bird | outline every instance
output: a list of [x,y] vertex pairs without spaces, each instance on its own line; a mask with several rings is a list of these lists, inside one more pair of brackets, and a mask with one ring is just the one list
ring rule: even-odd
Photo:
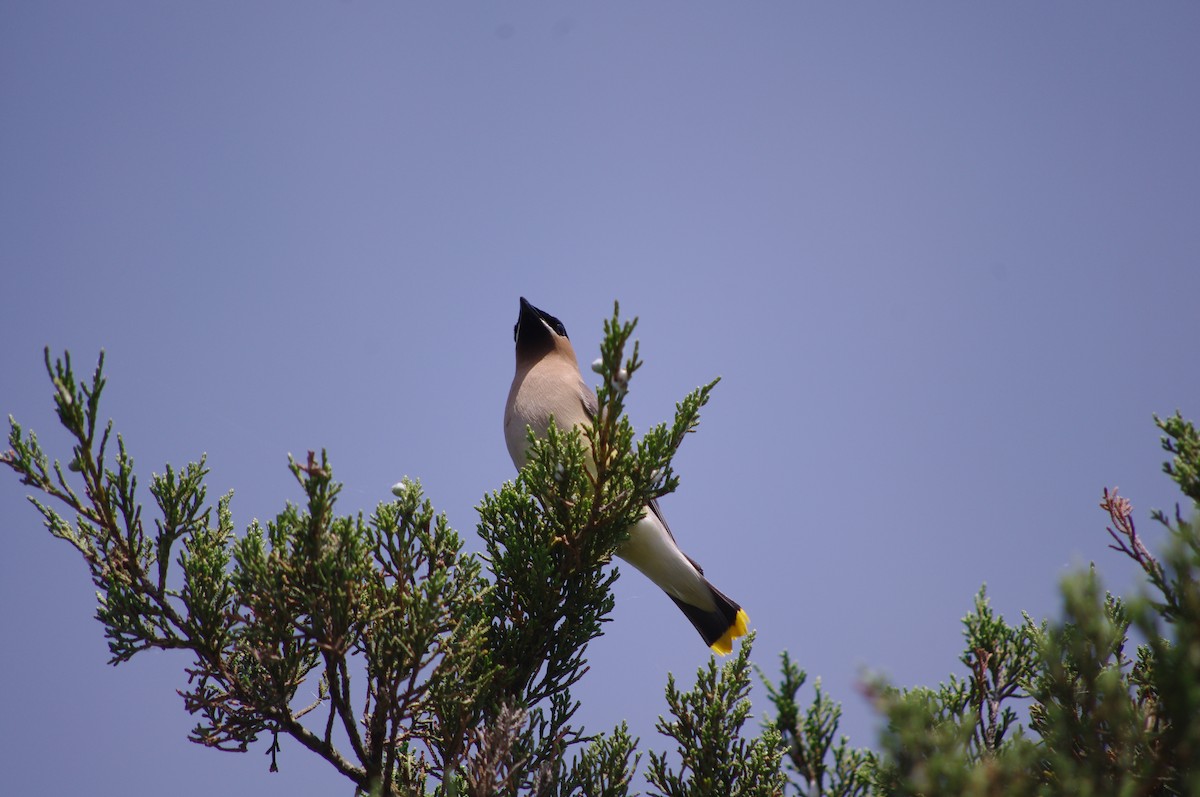
[[[599,411],[596,395],[581,375],[573,347],[562,321],[520,297],[519,317],[514,327],[516,369],[504,410],[504,430],[508,451],[518,471],[525,465],[530,429],[536,437],[545,437],[552,418],[561,430],[589,424]],[[715,653],[725,655],[731,652],[733,640],[747,634],[749,618],[741,606],[718,590],[705,577],[703,569],[680,549],[656,500],[651,500],[638,522],[629,528],[629,537],[615,552],[664,591],[673,600]]]

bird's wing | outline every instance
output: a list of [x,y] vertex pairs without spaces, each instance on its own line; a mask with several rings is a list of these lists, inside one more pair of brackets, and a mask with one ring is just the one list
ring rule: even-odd
[[594,392],[581,377],[580,380],[580,400],[587,417],[590,420],[594,420],[598,412],[598,400]]

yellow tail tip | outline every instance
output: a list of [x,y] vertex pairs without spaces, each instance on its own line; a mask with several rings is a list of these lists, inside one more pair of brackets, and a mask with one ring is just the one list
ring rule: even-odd
[[744,610],[739,609],[733,623],[719,639],[710,646],[713,651],[720,655],[728,655],[732,650],[733,640],[747,634],[749,620],[748,616]]

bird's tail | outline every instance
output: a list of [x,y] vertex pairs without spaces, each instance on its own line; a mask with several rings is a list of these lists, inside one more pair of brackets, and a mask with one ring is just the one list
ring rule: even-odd
[[745,611],[735,602],[722,593],[705,580],[705,585],[710,591],[717,609],[708,611],[686,603],[668,594],[694,626],[713,651],[721,655],[726,655],[731,652],[733,640],[747,634],[749,618]]

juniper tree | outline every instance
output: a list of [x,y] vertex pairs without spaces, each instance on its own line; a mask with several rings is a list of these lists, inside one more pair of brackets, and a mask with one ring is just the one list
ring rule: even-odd
[[[807,701],[800,699],[808,677],[785,651],[777,677],[760,672],[774,711],[756,736],[748,734],[751,636],[728,662],[701,666],[691,690],[666,681],[665,752],[649,749],[641,776],[642,746],[625,725],[597,734],[578,725],[572,689],[587,672],[586,651],[612,610],[612,554],[647,503],[677,487],[671,461],[716,383],[694,390],[677,405],[674,419],[636,438],[623,410],[630,378],[641,365],[631,323],[614,314],[604,325],[597,420],[583,431],[554,429],[534,443],[519,477],[482,498],[477,529],[485,553],[464,553],[462,539],[424,497],[419,482],[404,480],[369,516],[337,514],[338,485],[325,452],[288,463],[303,500],[236,535],[228,495],[208,500],[204,459],[152,476],[146,502],[124,441],[100,416],[104,355],[89,379],[78,380],[68,355],[45,358],[58,418],[75,442],[64,467],[14,420],[3,460],[36,494],[30,497],[49,531],[81,553],[100,598],[97,611],[114,665],[153,649],[187,653],[183,707],[197,719],[191,740],[222,751],[266,746],[274,770],[289,740],[323,758],[364,794],[628,796],[643,779],[654,795],[790,794],[821,797],[884,795],[1200,795],[1200,586],[1200,433],[1179,415],[1157,420],[1170,459],[1164,467],[1188,500],[1188,509],[1150,515],[1170,533],[1166,550],[1156,558],[1138,535],[1131,504],[1114,491],[1103,494],[1112,546],[1145,572],[1147,589],[1127,599],[1106,594],[1093,571],[1064,580],[1062,617],[1011,624],[994,613],[982,588],[964,620],[961,671],[935,687],[899,688],[872,678],[862,688],[886,721],[877,750],[854,747],[838,733],[841,709],[816,681]],[[300,700],[305,684],[317,699]]]
[[[151,477],[146,507],[130,452],[111,422],[101,422],[100,403],[105,385],[103,353],[90,379],[77,378],[69,354],[46,362],[58,418],[75,441],[65,468],[41,449],[37,437],[13,421],[4,462],[39,494],[31,497],[50,533],[77,548],[100,596],[96,616],[104,628],[113,665],[153,648],[190,654],[183,707],[198,718],[190,739],[218,750],[241,751],[265,740],[275,769],[286,738],[324,758],[364,793],[626,793],[637,759],[627,730],[591,735],[573,721],[579,705],[571,690],[587,670],[586,651],[612,609],[613,552],[649,501],[676,489],[672,457],[696,423],[715,381],[683,398],[671,423],[658,424],[637,440],[623,409],[628,385],[641,364],[632,334],[636,322],[622,322],[615,309],[602,342],[597,421],[584,431],[554,429],[531,446],[528,463],[516,479],[482,498],[477,529],[486,549],[480,557],[464,553],[462,539],[433,508],[416,481],[404,481],[370,516],[337,514],[338,485],[325,452],[288,465],[304,498],[265,524],[254,523],[240,536],[234,532],[228,495],[209,501],[204,459]],[[298,698],[305,683],[315,684],[317,699],[309,704]]]
[[1062,582],[1063,616],[1037,623],[1027,615],[1014,626],[992,613],[982,590],[964,623],[966,673],[934,688],[896,689],[877,681],[870,691],[887,722],[873,784],[879,794],[963,795],[1200,795],[1200,525],[1196,521],[1200,501],[1200,433],[1178,414],[1166,419],[1155,418],[1170,459],[1163,468],[1182,490],[1189,509],[1150,515],[1168,531],[1168,543],[1161,559],[1150,553],[1137,531],[1130,502],[1105,488],[1100,506],[1108,516],[1112,547],[1137,564],[1146,575],[1146,588],[1128,599],[1104,592],[1094,569],[1069,576]]

